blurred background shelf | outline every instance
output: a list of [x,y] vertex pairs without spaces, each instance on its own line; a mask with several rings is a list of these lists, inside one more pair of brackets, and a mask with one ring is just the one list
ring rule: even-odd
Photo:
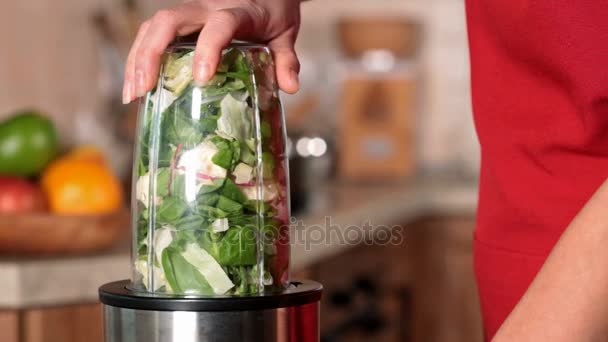
[[45,256],[79,255],[103,251],[123,241],[130,235],[130,212],[125,207],[115,213],[103,215],[72,216],[56,215],[48,213],[34,213],[3,215],[0,224],[0,256],[36,256],[40,257]]
[[[319,201],[326,201],[326,207],[294,217],[297,221],[301,221],[306,228],[302,231],[307,234],[315,234],[326,229],[326,219],[330,217],[332,226],[337,227],[336,234],[343,234],[348,227],[361,225],[368,222],[376,226],[403,226],[429,216],[473,216],[476,206],[476,186],[472,183],[463,185],[460,181],[441,179],[427,179],[403,184],[386,184],[382,186],[336,185],[328,187],[317,194]],[[130,278],[129,247],[126,240],[122,245],[102,254],[67,257],[43,258],[0,258],[0,308],[17,308],[96,301],[99,284],[114,279]],[[334,238],[332,242],[312,244],[309,249],[302,241],[293,241],[292,252],[293,269],[298,273],[310,266],[322,262],[358,245],[341,243]],[[291,235],[295,240],[299,233],[295,232]],[[407,231],[403,237],[407,241]]]
[[[329,332],[340,318],[341,307],[334,308],[331,292],[349,286],[359,278],[372,277],[372,286],[382,288],[390,293],[379,301],[382,317],[389,317],[392,306],[402,302],[403,298],[396,302],[391,300],[396,291],[409,298],[414,291],[422,291],[422,295],[406,300],[437,300],[437,293],[426,293],[437,284],[437,274],[416,275],[419,269],[424,274],[425,263],[437,268],[438,258],[444,257],[448,247],[458,249],[465,259],[471,256],[452,235],[459,236],[461,240],[469,241],[473,226],[472,218],[476,207],[476,186],[474,182],[446,177],[438,177],[400,183],[371,186],[336,184],[317,192],[314,199],[320,207],[295,217],[307,227],[302,232],[310,237],[326,230],[326,219],[330,217],[336,235],[343,234],[350,226],[362,226],[366,221],[377,226],[391,227],[386,233],[401,228],[402,240],[399,244],[381,245],[366,241],[343,243],[335,239],[327,243],[315,243],[308,247],[301,241],[293,241],[292,253],[293,269],[296,276],[317,279],[325,283],[330,297],[324,303],[324,329]],[[130,277],[128,244],[124,243],[111,251],[96,255],[54,258],[0,259],[0,312],[4,312],[5,322],[11,322],[10,313],[18,312],[19,320],[25,319],[52,320],[55,325],[72,324],[67,313],[94,310],[99,284],[115,279],[122,279]],[[455,284],[442,284],[457,288],[470,287],[471,277],[461,278],[459,270],[447,269],[447,274]],[[399,308],[408,316],[415,317],[414,305]],[[419,330],[411,327],[398,334],[410,334]],[[57,341],[48,337],[43,339],[26,339],[26,341]],[[100,325],[99,319],[89,319],[87,324]],[[449,304],[441,302],[427,306],[433,308]],[[450,257],[447,261],[454,263],[460,262]],[[298,237],[297,232],[292,232],[292,240]],[[59,307],[68,311],[60,315]],[[459,286],[458,281],[469,282]],[[427,308],[426,304],[415,308]]]

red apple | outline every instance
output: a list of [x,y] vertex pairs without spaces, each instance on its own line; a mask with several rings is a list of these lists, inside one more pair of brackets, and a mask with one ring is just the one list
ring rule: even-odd
[[23,178],[11,176],[0,176],[0,214],[23,213],[42,211],[46,208],[45,197],[40,188],[35,184]]

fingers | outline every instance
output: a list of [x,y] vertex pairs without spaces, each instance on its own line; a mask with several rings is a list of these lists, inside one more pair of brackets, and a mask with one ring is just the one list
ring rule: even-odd
[[173,13],[169,10],[160,11],[152,18],[150,26],[147,31],[144,40],[140,45],[136,53],[136,58],[134,75],[135,97],[141,97],[149,90],[154,87],[159,69],[161,55],[176,35],[177,27],[177,19]]
[[251,19],[245,10],[238,8],[230,8],[217,11],[210,15],[198,38],[194,59],[193,72],[193,76],[198,83],[204,84],[212,78],[216,71],[221,58],[221,52],[231,41],[238,31],[246,31],[250,29],[252,25]]
[[123,99],[123,104],[127,104],[131,102],[134,98],[135,94],[135,90],[133,81],[135,72],[135,57],[142,40],[145,35],[150,24],[148,20],[140,26],[134,42],[129,52],[126,63],[125,70],[124,82],[122,95]]
[[280,89],[287,93],[294,94],[299,90],[299,78],[300,64],[295,51],[294,46],[296,34],[296,30],[289,30],[268,44],[273,53],[276,69],[277,79]]
[[123,102],[127,103],[138,97],[145,95],[156,83],[159,70],[161,56],[171,41],[178,35],[183,35],[191,33],[202,26],[205,20],[205,9],[193,2],[189,2],[170,9],[161,10],[141,26],[134,44],[129,54],[125,76],[123,96]]
[[[123,103],[127,103],[138,97],[145,95],[156,83],[162,54],[176,35],[187,35],[203,27],[198,39],[194,60],[193,71],[195,80],[199,83],[206,83],[212,78],[216,71],[220,60],[222,51],[235,36],[246,39],[256,36],[255,23],[263,23],[262,13],[249,7],[229,8],[212,10],[202,2],[190,1],[169,9],[159,11],[141,26],[127,60],[123,90]],[[299,88],[299,62],[293,47],[297,34],[297,27],[294,26],[271,41],[269,46],[274,56],[279,87],[287,93],[295,93]]]

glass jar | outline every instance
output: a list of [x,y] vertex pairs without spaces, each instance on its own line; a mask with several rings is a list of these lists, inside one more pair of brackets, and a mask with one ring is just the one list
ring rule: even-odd
[[141,102],[133,174],[132,218],[133,232],[132,261],[133,266],[132,289],[149,293],[196,296],[255,295],[270,291],[280,291],[287,285],[289,253],[289,219],[290,215],[288,169],[285,147],[286,140],[284,119],[276,85],[273,61],[269,49],[263,46],[234,43],[223,51],[221,63],[214,78],[202,87],[194,83],[192,75],[194,45],[183,44],[170,47],[165,53],[157,85]]

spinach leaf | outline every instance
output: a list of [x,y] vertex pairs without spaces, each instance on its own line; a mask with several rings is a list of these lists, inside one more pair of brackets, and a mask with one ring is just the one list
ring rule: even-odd
[[229,169],[230,170],[234,170],[240,159],[241,148],[240,145],[239,141],[235,140],[230,142],[230,147],[232,151],[232,163]]
[[216,205],[219,199],[219,194],[215,193],[208,193],[203,196],[201,196],[197,197],[197,205],[212,206],[212,207]]
[[228,170],[233,170],[237,165],[241,155],[241,144],[236,140],[230,140],[223,138],[219,136],[215,136],[210,139],[218,149],[218,152],[212,157],[212,161],[217,165]]
[[203,138],[198,123],[188,118],[183,117],[180,115],[176,115],[171,118],[165,119],[168,121],[164,126],[164,142],[176,145],[181,144],[187,147],[192,147],[201,142]]
[[260,220],[257,216],[249,215],[232,215],[228,218],[229,222],[229,226],[244,226],[257,227],[259,224]]
[[265,139],[267,139],[271,137],[271,127],[269,123],[265,121],[262,121],[260,126],[262,137]]
[[237,202],[222,195],[220,195],[219,198],[217,205],[217,208],[225,212],[230,213],[239,213],[242,211],[243,205]]
[[159,148],[158,161],[158,166],[162,168],[166,167],[170,167],[176,150],[176,147],[167,143],[163,143]]
[[165,249],[162,254],[162,264],[164,272],[168,282],[174,293],[193,293],[209,295],[214,293],[212,288],[206,280],[195,267],[186,261],[177,248],[170,246]]
[[162,203],[157,207],[156,217],[158,223],[163,224],[173,224],[183,216],[187,211],[188,207],[186,203],[181,199],[175,196],[171,196],[163,199]]
[[231,63],[227,73],[225,74],[230,77],[241,80],[245,82],[250,82],[250,77],[251,71],[249,66],[243,53],[239,51],[239,52]]
[[177,229],[178,235],[181,231],[188,230],[194,230],[207,229],[207,225],[206,221],[202,216],[198,215],[192,213],[180,219],[176,222],[175,227]]
[[183,174],[179,174],[177,170],[174,170],[173,177],[170,188],[170,194],[179,198],[185,201],[186,201],[186,183],[185,178],[187,177]]
[[169,168],[159,168],[157,172],[156,185],[156,195],[162,197],[166,197],[169,193],[169,184],[170,180],[171,172]]
[[201,186],[201,187],[198,193],[197,198],[201,196],[215,191],[222,187],[224,183],[224,179],[217,179],[212,181],[212,184],[208,184]]
[[225,83],[221,85],[209,86],[203,87],[201,91],[204,98],[226,96],[233,92],[243,90],[247,88],[247,84],[245,82],[249,81],[249,73],[228,73],[225,75],[233,77]]
[[162,114],[161,124],[163,137],[162,143],[176,146],[180,144],[190,147],[199,143],[202,139],[202,135],[198,120],[194,120],[190,115],[192,103],[192,86],[189,86]]
[[210,134],[214,132],[217,128],[217,117],[213,116],[207,116],[200,119],[200,129],[203,134]]
[[137,169],[138,175],[139,177],[143,176],[148,172],[147,169],[147,168],[143,161],[143,158],[139,158],[137,162]]
[[229,50],[222,56],[222,59],[219,68],[224,72],[234,68],[233,66],[237,59],[238,58],[242,57],[243,53],[238,49],[234,48]]
[[249,275],[250,271],[250,267],[246,266],[227,266],[228,272],[235,284],[235,287],[232,294],[240,295],[244,295],[249,293],[250,276]]
[[214,233],[209,231],[202,234],[199,240],[199,245],[209,253],[214,259],[219,260],[220,250],[220,244],[222,236],[222,233]]
[[261,200],[247,200],[244,204],[244,206],[245,210],[253,213],[257,213],[259,211],[266,216],[274,216],[274,213],[272,211],[272,206],[268,203]]
[[275,164],[275,160],[273,155],[269,152],[264,152],[262,153],[263,173],[263,177],[266,178],[272,178],[274,173]]
[[183,252],[188,244],[198,240],[198,236],[201,235],[195,230],[177,230],[175,235],[174,242],[174,246],[181,252]]
[[227,266],[254,265],[256,262],[256,233],[254,227],[240,227],[231,227],[224,235],[220,243],[218,261],[222,265]]
[[246,196],[236,184],[230,179],[226,179],[224,186],[220,192],[221,195],[240,204],[244,204],[248,200]]
[[212,158],[213,163],[225,169],[230,170],[232,165],[232,158],[233,156],[232,149],[228,148],[223,148],[218,150],[218,151]]
[[240,160],[246,164],[252,166],[256,163],[256,158],[254,152],[249,148],[247,144],[240,144]]
[[205,218],[210,222],[218,218],[226,218],[229,214],[221,209],[206,205],[202,204],[199,204],[195,209],[197,213],[198,214]]
[[205,135],[214,134],[217,128],[217,121],[219,117],[219,113],[220,101],[205,102],[201,106],[201,117],[199,121],[199,127],[201,132]]

